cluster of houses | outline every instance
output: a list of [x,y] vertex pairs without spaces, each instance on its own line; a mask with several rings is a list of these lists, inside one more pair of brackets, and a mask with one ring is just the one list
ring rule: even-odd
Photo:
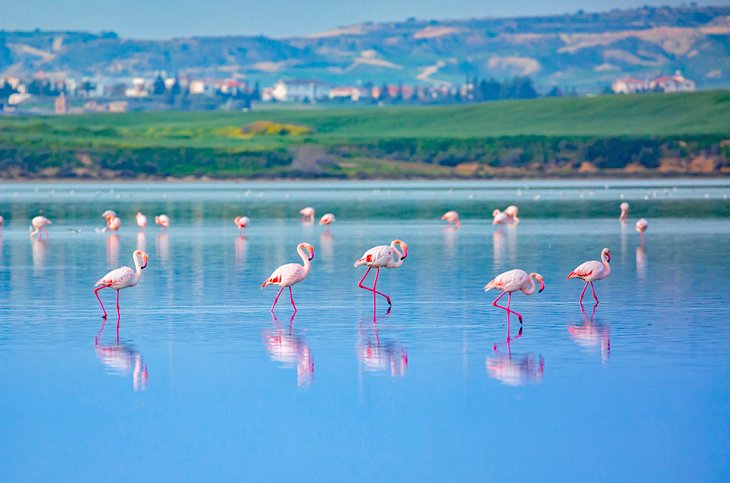
[[680,71],[676,71],[674,75],[668,76],[661,76],[650,79],[646,78],[642,79],[632,77],[619,79],[612,82],[611,87],[612,92],[619,94],[632,94],[650,92],[663,92],[667,93],[676,92],[688,92],[696,90],[696,85],[693,80],[685,78]]

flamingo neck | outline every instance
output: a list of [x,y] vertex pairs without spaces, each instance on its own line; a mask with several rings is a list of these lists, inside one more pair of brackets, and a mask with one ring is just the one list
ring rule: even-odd
[[529,288],[527,289],[523,289],[522,291],[525,295],[529,295],[533,294],[536,288],[532,275],[528,275],[528,280]]
[[135,266],[137,276],[141,276],[141,270],[142,272],[141,265],[141,264],[138,258],[142,256],[138,253],[137,252],[133,253],[133,259]]
[[391,243],[391,247],[394,251],[398,259],[396,262],[392,262],[392,264],[389,264],[391,267],[396,268],[400,267],[404,262],[403,258],[403,254],[402,252],[398,250],[397,245],[396,243]]
[[605,274],[607,275],[609,274],[611,270],[610,265],[606,257],[605,253],[602,253],[601,258],[602,263],[604,268]]
[[305,272],[306,272],[307,274],[310,269],[311,265],[311,261],[309,259],[309,255],[304,251],[304,247],[300,246],[298,247],[297,248],[297,252],[302,259]]

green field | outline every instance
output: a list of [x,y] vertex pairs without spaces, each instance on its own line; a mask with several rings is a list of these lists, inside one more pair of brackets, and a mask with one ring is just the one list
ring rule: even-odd
[[[665,159],[693,158],[707,152],[716,158],[717,172],[726,165],[728,154],[724,138],[730,138],[730,90],[695,93],[548,99],[437,107],[420,107],[269,109],[246,113],[210,112],[169,112],[77,115],[48,117],[0,117],[0,167],[24,176],[96,176],[103,171],[107,177],[116,172],[123,176],[331,176],[346,177],[403,176],[498,175],[501,169],[507,176],[553,168],[554,174],[567,173],[590,161],[600,170],[622,169],[633,163],[653,170]],[[247,128],[262,120],[267,122],[262,129]]]

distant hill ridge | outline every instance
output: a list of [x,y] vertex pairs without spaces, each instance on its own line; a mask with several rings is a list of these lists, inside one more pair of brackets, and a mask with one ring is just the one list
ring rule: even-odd
[[552,16],[431,21],[411,19],[402,22],[368,23],[348,26],[308,36],[278,39],[261,36],[194,37],[155,41],[119,38],[115,33],[59,32],[0,32],[0,76],[28,76],[41,71],[51,77],[118,77],[151,76],[160,71],[201,78],[237,77],[255,79],[265,83],[282,78],[309,78],[342,85],[371,82],[418,84],[461,83],[466,77],[500,78],[529,75],[544,91],[553,86],[574,86],[583,92],[598,92],[615,79],[623,76],[648,77],[680,70],[701,88],[730,86],[730,6],[650,7],[594,13],[578,13]]

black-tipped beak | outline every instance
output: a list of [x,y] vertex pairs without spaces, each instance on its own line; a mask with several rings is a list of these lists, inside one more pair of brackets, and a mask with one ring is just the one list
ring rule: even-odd
[[314,258],[314,254],[313,254],[309,257],[309,261],[313,260]]
[[147,265],[147,261],[145,261],[141,267],[141,269],[145,269]]
[[541,293],[544,289],[544,287],[542,287],[540,288],[538,293]]

